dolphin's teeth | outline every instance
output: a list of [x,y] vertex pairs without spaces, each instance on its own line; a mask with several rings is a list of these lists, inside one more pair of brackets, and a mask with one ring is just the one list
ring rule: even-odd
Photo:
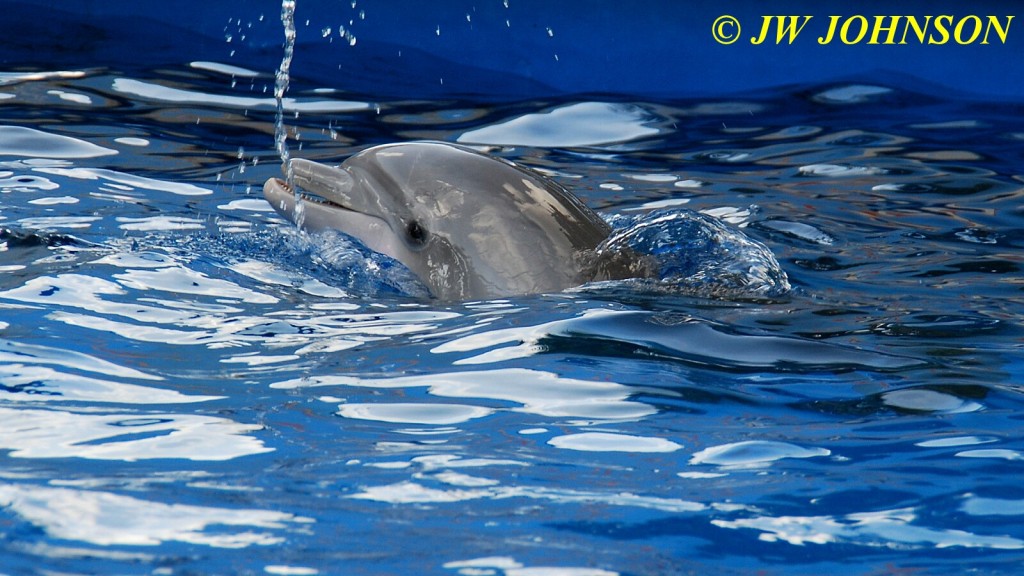
[[272,180],[276,186],[280,187],[280,188],[289,193],[294,194],[295,189],[284,180],[279,178],[273,178]]

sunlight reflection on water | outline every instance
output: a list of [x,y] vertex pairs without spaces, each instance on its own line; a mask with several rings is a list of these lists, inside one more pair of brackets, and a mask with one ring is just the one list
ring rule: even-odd
[[169,72],[111,75],[104,71],[0,73],[4,117],[0,131],[0,447],[4,452],[0,513],[10,535],[1,552],[13,561],[63,572],[122,572],[152,560],[198,572],[331,573],[342,557],[353,567],[515,575],[652,573],[681,562],[825,570],[846,562],[890,562],[899,569],[966,564],[1024,548],[1016,474],[1020,460],[1019,323],[1020,222],[1019,127],[1006,107],[940,102],[869,84],[813,87],[746,100],[614,104],[594,98],[481,106],[455,102],[367,102],[300,84],[287,104],[297,155],[334,163],[362,146],[415,137],[472,142],[552,176],[617,223],[661,213],[674,231],[707,218],[758,243],[787,277],[785,290],[727,295],[626,283],[496,301],[440,304],[415,291],[392,265],[341,239],[297,235],[257,195],[260,180],[280,174],[270,140],[272,101],[261,90],[270,77],[215,62],[195,62]]

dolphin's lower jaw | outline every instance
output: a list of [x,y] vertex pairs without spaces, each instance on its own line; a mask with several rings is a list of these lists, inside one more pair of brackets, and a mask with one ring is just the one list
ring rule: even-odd
[[264,194],[275,194],[284,193],[293,194],[294,192],[293,188],[284,180],[279,178],[269,178],[264,185]]
[[263,190],[265,198],[278,213],[286,218],[294,224],[298,225],[296,211],[296,196],[293,187],[289,186],[286,181],[278,178],[270,178],[265,182]]

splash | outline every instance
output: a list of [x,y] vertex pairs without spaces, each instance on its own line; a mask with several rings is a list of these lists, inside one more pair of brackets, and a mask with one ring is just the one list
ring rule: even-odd
[[785,295],[791,288],[788,277],[768,247],[713,217],[683,209],[666,209],[633,216],[616,216],[612,221],[615,230],[598,248],[599,253],[617,253],[630,250],[652,256],[660,267],[658,284],[663,288],[708,296],[771,297]]
[[284,28],[285,43],[282,60],[276,73],[274,93],[277,109],[275,125],[275,139],[276,149],[283,163],[287,164],[289,157],[289,152],[287,144],[287,132],[284,125],[284,96],[288,89],[290,80],[289,74],[294,52],[296,33],[294,22],[294,14],[297,0],[282,0],[281,20]]
[[[289,162],[290,156],[287,141],[287,132],[284,122],[284,96],[288,89],[290,81],[290,68],[293,57],[296,37],[296,31],[294,17],[296,5],[296,0],[282,0],[281,19],[283,25],[285,38],[284,51],[281,62],[275,76],[274,94],[276,105],[275,132],[275,143],[277,151],[285,168],[286,182],[294,191],[292,170]],[[296,222],[301,229],[304,218],[303,204],[300,197],[296,193]]]

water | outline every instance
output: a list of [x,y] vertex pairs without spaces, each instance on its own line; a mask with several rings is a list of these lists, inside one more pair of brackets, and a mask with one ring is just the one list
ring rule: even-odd
[[[369,145],[422,138],[473,143],[550,175],[617,224],[622,241],[668,250],[667,282],[601,284],[554,294],[451,304],[433,303],[399,266],[340,237],[310,238],[298,234],[262,201],[261,182],[279,173],[272,74],[188,62],[159,68],[13,73],[0,77],[0,449],[0,574],[543,574],[834,573],[1015,573],[1024,557],[1021,315],[1023,125],[1016,104],[952,101],[894,84],[806,85],[740,99],[644,102],[581,98],[479,105],[471,101],[394,101],[325,91],[294,78],[283,106],[295,134],[291,155],[333,162]],[[767,246],[793,288],[750,291],[749,279],[779,277],[716,237],[693,240],[694,213],[714,216],[739,246]]]
[[[275,129],[275,144],[283,166],[287,166],[290,155],[287,144],[287,133],[284,121],[284,98],[290,82],[290,68],[294,53],[296,34],[294,18],[295,4],[294,0],[284,0],[282,4],[281,19],[284,30],[284,53],[278,69],[275,75],[274,94],[276,106]],[[292,183],[289,177],[288,184]]]

